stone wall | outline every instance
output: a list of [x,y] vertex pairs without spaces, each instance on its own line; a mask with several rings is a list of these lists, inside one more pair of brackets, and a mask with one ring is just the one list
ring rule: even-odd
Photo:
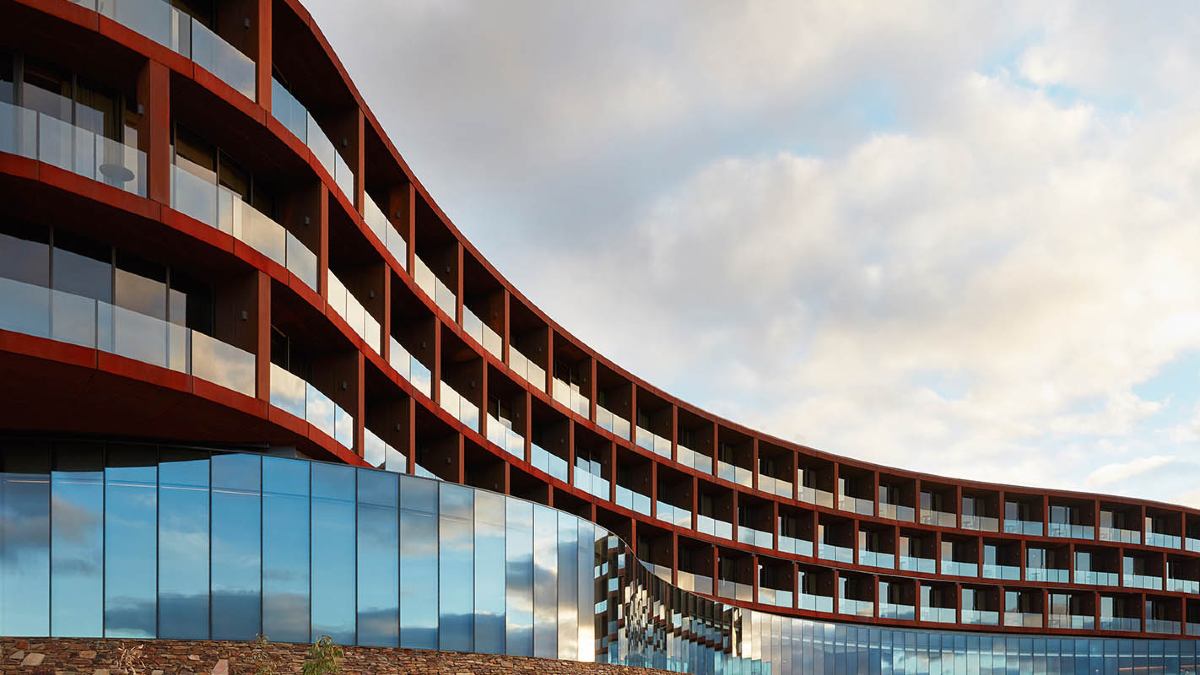
[[[20,673],[24,675],[185,675],[247,675],[300,673],[308,646],[278,643],[155,640],[0,638],[0,673]],[[528,675],[649,675],[664,671],[543,659],[388,648],[347,647],[339,671],[344,675],[412,674],[417,675],[497,675],[514,673]]]

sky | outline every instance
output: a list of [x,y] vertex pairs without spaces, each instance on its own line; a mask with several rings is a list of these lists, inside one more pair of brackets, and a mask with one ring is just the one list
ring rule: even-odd
[[517,0],[308,0],[306,4],[394,143],[453,222],[504,275],[567,330],[633,373],[692,404],[774,435],[842,455],[949,476],[1126,495],[1200,506],[1200,166],[1200,17],[1189,3],[1031,2],[768,2]]

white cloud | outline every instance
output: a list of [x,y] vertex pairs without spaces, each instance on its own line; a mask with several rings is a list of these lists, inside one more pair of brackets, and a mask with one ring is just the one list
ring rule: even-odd
[[1088,475],[1085,482],[1092,487],[1099,488],[1123,481],[1169,465],[1175,461],[1174,457],[1163,455],[1155,455],[1118,463],[1108,464],[1098,468]]

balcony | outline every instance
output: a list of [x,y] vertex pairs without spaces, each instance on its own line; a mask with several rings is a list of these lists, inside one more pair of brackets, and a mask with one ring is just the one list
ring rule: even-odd
[[895,555],[891,553],[872,551],[860,548],[859,551],[859,564],[861,565],[880,568],[895,569]]
[[712,577],[700,574],[679,570],[677,573],[677,586],[684,590],[707,595],[712,595],[713,587],[713,582]]
[[1054,583],[1070,583],[1070,571],[1066,569],[1039,567],[1031,567],[1027,566],[1025,572],[1027,581]]
[[354,194],[354,174],[334,145],[305,107],[284,87],[276,80],[272,78],[272,115],[294,135],[306,145],[332,178],[345,197],[352,202]]
[[851,496],[843,494],[839,496],[838,509],[861,515],[874,515],[874,501],[870,499]]
[[718,459],[717,464],[717,476],[722,479],[742,485],[746,487],[752,487],[752,473],[750,469],[731,464]]
[[[436,306],[448,316],[452,318],[456,317],[457,298],[453,290],[438,277],[420,257],[414,257],[414,264],[413,277],[418,287],[430,298],[434,300]],[[544,370],[543,372],[542,384],[544,388]]]
[[878,504],[879,516],[883,518],[905,522],[913,522],[915,518],[915,511],[914,507],[888,503],[880,501]]
[[942,559],[941,564],[941,571],[942,575],[969,577],[978,577],[978,563],[957,561],[948,559]]
[[718,579],[718,595],[725,598],[746,602],[753,602],[753,584],[736,582],[731,580]]
[[910,621],[915,620],[915,607],[912,605],[881,602],[879,606],[879,617],[887,619]]
[[833,612],[833,596],[803,593],[798,594],[798,608],[805,610],[829,613]]
[[1017,627],[1040,628],[1043,626],[1043,617],[1042,613],[1010,611],[1004,611],[1004,626]]
[[712,461],[710,457],[701,453],[695,451],[682,444],[677,444],[676,448],[677,460],[678,463],[704,473],[710,473],[712,468]]
[[924,622],[943,623],[956,623],[957,619],[957,612],[955,608],[949,607],[944,607],[922,606],[920,609],[920,620]]
[[1011,565],[985,564],[982,567],[982,574],[983,578],[1003,580],[1020,580],[1020,570],[1019,566]]
[[1094,630],[1095,620],[1093,615],[1059,614],[1050,614],[1048,618],[1047,628],[1078,630]]
[[275,364],[271,364],[271,404],[293,415],[306,421],[347,448],[353,448],[354,432],[354,420],[348,413],[315,387],[306,381]]
[[1022,520],[1005,518],[1003,529],[1005,533],[1032,536],[1043,536],[1043,523],[1039,521],[1028,521]]
[[969,625],[977,625],[994,626],[999,625],[999,612],[991,610],[983,610],[965,609],[961,611],[962,617],[962,623]]
[[808,503],[829,508],[833,508],[833,496],[832,492],[813,487],[801,485],[799,489],[799,500]]
[[363,459],[373,467],[380,468],[396,473],[405,473],[407,469],[407,457],[402,453],[386,442],[369,429],[364,429],[364,446]]
[[1200,595],[1200,581],[1188,579],[1168,578],[1166,591],[1179,592]]
[[970,515],[963,515],[961,529],[986,532],[998,532],[999,528],[999,522],[998,518],[988,516]]
[[618,437],[628,440],[630,436],[630,422],[616,414],[610,411],[602,405],[597,404],[596,421],[597,425]]
[[675,506],[671,504],[660,500],[656,500],[655,509],[656,518],[661,521],[685,528],[691,528],[691,509],[683,507]]
[[1073,524],[1062,522],[1050,522],[1048,528],[1048,536],[1052,537],[1085,540],[1094,540],[1095,528],[1090,525]]
[[1074,578],[1074,583],[1082,585],[1109,586],[1117,586],[1119,582],[1119,574],[1116,572],[1085,570],[1075,570],[1073,574]]
[[587,493],[598,498],[606,500],[610,500],[610,482],[601,476],[599,465],[577,456],[573,477],[575,486]]
[[439,403],[440,407],[468,428],[478,431],[480,418],[479,413],[479,407],[458,392],[446,382],[442,381],[439,388]]
[[823,559],[849,564],[853,564],[854,558],[854,553],[853,548],[824,543],[820,543],[818,549],[818,556]]
[[418,391],[422,393],[428,398],[432,398],[432,375],[429,369],[423,363],[413,356],[394,338],[389,335],[389,364],[407,381]]
[[616,504],[630,510],[646,516],[651,516],[651,500],[649,496],[618,484],[616,485]]
[[328,285],[329,305],[373,351],[379,353],[381,348],[381,328],[379,322],[365,308],[362,304],[345,286],[333,272],[328,270]]
[[1145,631],[1148,633],[1178,635],[1181,631],[1181,623],[1178,621],[1162,619],[1146,619],[1145,624]]
[[782,552],[811,557],[813,553],[813,542],[803,539],[786,536],[781,534],[779,537],[778,550]]
[[862,600],[846,598],[839,598],[838,614],[840,614],[863,617],[873,617],[875,606],[873,601],[869,600]]
[[1123,586],[1129,588],[1136,588],[1140,589],[1161,591],[1163,586],[1163,580],[1161,576],[1131,573],[1127,571],[1123,576]]
[[0,151],[33,159],[143,197],[147,194],[146,171],[146,156],[144,152],[42,113],[0,101]]
[[758,490],[790,499],[793,493],[793,483],[784,479],[778,478],[764,473],[760,473],[758,479]]
[[407,269],[407,242],[368,193],[364,192],[364,201],[363,218],[369,229],[373,232],[389,253],[403,269]]
[[732,539],[732,523],[705,515],[697,514],[697,531],[712,536],[725,539]]
[[[579,384],[569,383],[555,376],[552,380],[552,396],[558,402],[582,417],[590,419],[590,399],[582,393]],[[639,429],[639,442],[642,433]],[[670,452],[668,443],[667,456]]]
[[773,534],[744,525],[738,525],[737,542],[741,543],[769,549],[774,548]]
[[779,589],[775,589],[760,585],[759,589],[758,602],[762,604],[788,608],[792,608],[794,599],[792,591]]
[[952,528],[957,527],[957,518],[956,514],[937,510],[922,508],[920,511],[920,524],[929,525]]
[[205,171],[208,175],[202,176],[177,164],[171,167],[171,206],[176,210],[230,235],[289,270],[311,289],[317,290],[318,282],[317,256],[281,225],[255,209],[237,194],[225,187],[217,184],[215,174]]
[[899,569],[903,571],[917,572],[931,574],[936,574],[936,560],[934,559],[901,555],[899,561]]
[[[545,370],[529,359],[514,346],[510,344],[509,351],[509,368],[522,379],[529,383],[539,390],[544,392],[546,379]],[[628,429],[626,428],[626,439],[628,436]]]
[[1184,541],[1184,546],[1185,550],[1192,552],[1200,552],[1200,539],[1190,538],[1192,537],[1187,537]]
[[94,299],[0,277],[0,329],[7,330],[95,349],[156,366],[189,374],[251,397],[255,396],[255,355],[189,328]]
[[650,452],[669,459],[671,456],[671,441],[668,439],[640,426],[637,426],[636,440],[636,444],[640,447]]
[[476,342],[482,346],[498,360],[503,360],[503,350],[502,339],[498,333],[485,323],[468,307],[464,303],[462,321],[461,326],[464,332]]
[[1100,623],[1101,630],[1111,631],[1134,632],[1141,632],[1141,619],[1134,617],[1125,617],[1101,616]]
[[1113,527],[1102,527],[1099,528],[1099,540],[1104,541],[1131,544],[1141,544],[1141,534],[1139,531]]
[[1150,531],[1146,533],[1146,545],[1150,546],[1173,549],[1180,549],[1182,546],[1182,538],[1176,535],[1173,535]]
[[[530,443],[530,462],[532,466],[565,483],[568,482],[568,461],[541,447],[536,443]],[[639,494],[638,497],[644,497],[644,510],[640,508],[635,508],[628,503],[621,503],[620,498],[622,488],[618,487],[618,503],[649,516],[649,498]],[[637,499],[636,503],[641,506],[643,502]]]

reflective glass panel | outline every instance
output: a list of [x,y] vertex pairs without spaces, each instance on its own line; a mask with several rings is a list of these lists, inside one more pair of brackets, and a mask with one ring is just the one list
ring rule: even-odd
[[401,643],[403,647],[436,649],[438,644],[438,554],[437,481],[406,477],[401,480],[400,490],[401,496],[400,532],[401,560],[400,567],[401,581]]
[[381,646],[397,646],[399,642],[399,536],[397,475],[391,473],[362,470],[358,472],[358,644]]
[[143,448],[117,448],[109,447],[105,471],[105,541],[121,544],[104,546],[105,576],[104,633],[106,637],[154,637],[156,633],[157,590],[156,585],[156,553],[157,471],[155,450]]
[[212,638],[218,640],[253,640],[261,631],[261,458],[256,455],[214,455],[211,461],[212,496],[211,501],[211,612]]
[[177,453],[164,450],[159,469],[159,549],[158,582],[159,637],[178,639],[204,639],[208,637],[209,593],[208,563],[209,551],[209,464],[207,456],[199,453]]
[[443,482],[439,491],[440,508],[439,555],[440,622],[439,629],[439,648],[443,650],[470,651],[474,645],[473,632],[474,580],[473,489]]
[[549,507],[534,505],[534,655],[539,657],[554,658],[558,652],[557,644],[558,588],[558,549],[557,545],[558,525],[557,512]]
[[0,635],[46,636],[50,630],[50,495],[49,448],[41,445],[0,445]]
[[475,651],[485,653],[505,653],[505,501],[502,495],[480,491],[475,494],[474,565]]
[[58,445],[51,478],[53,497],[51,511],[52,531],[52,635],[66,637],[101,637],[103,630],[103,575],[104,497],[102,452],[99,446]]
[[576,659],[578,651],[578,589],[579,579],[578,550],[578,518],[570,514],[559,512],[558,517],[558,535],[557,539],[558,553],[558,641],[558,658]]
[[355,514],[355,470],[347,466],[313,463],[312,468],[312,630],[315,637],[330,636],[337,644],[352,644],[355,638],[356,611],[355,606],[355,530],[353,525]]
[[533,627],[534,621],[533,584],[534,578],[533,563],[533,504],[508,497],[506,505],[506,650],[509,655],[533,656]]
[[310,537],[309,488],[310,474],[308,462],[265,456],[262,461],[263,517],[263,632],[271,640],[302,642],[310,642],[309,569]]

